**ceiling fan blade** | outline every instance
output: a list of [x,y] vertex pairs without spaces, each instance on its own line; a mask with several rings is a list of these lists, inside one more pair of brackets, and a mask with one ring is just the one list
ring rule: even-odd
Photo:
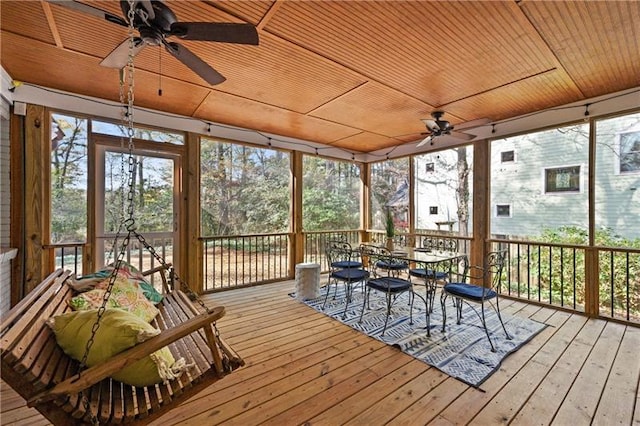
[[87,14],[92,15],[110,22],[126,27],[129,26],[125,20],[118,16],[105,11],[86,4],[71,0],[46,0],[50,3],[55,4]]
[[165,47],[168,52],[183,63],[211,85],[215,85],[223,82],[227,79],[211,67],[205,62],[182,45],[174,42],[165,42]]
[[482,118],[480,119],[472,120],[455,126],[455,129],[459,131],[466,129],[469,129],[482,126],[490,123],[491,121],[490,119],[486,118]]
[[154,19],[155,17],[155,12],[153,8],[151,0],[139,0],[139,2],[146,11],[148,16],[148,20],[150,21]]
[[463,133],[455,131],[451,131],[448,133],[447,134],[451,136],[459,139],[470,140],[475,138],[477,136],[471,134]]
[[433,137],[433,135],[428,135],[428,136],[419,142],[416,146],[416,148],[421,146],[427,143],[428,142],[432,141]]
[[[129,38],[128,38],[110,52],[100,63],[101,66],[112,68],[122,69],[127,65],[129,54]],[[141,38],[134,38],[133,55],[134,57],[144,48],[145,44]]]
[[259,38],[256,28],[252,24],[244,23],[219,23],[197,22],[176,22],[171,25],[171,30],[169,35],[174,35],[186,40],[210,41],[232,43],[255,45],[259,45]]
[[421,119],[421,120],[426,126],[430,131],[437,130],[439,130],[440,129],[436,121],[432,119]]

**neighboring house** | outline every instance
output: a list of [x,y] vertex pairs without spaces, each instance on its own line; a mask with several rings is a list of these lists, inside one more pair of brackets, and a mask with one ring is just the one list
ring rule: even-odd
[[[588,230],[589,124],[580,124],[492,141],[491,149],[491,234],[500,236],[536,237],[546,229],[555,229],[566,226]],[[609,228],[614,234],[627,238],[640,238],[640,113],[624,117],[598,121],[596,125],[595,197],[595,224],[597,229]],[[418,181],[416,189],[416,229],[438,229],[438,222],[457,219],[458,204],[455,191],[458,181],[456,165],[457,155],[455,149],[416,157],[416,174]],[[471,223],[471,203],[469,203],[469,223]],[[453,232],[458,230],[457,222],[453,226]]]
[[[458,210],[460,205],[456,192],[459,182],[457,163],[459,159],[459,154],[457,148],[448,150],[425,154],[414,157],[416,182],[415,195],[416,217],[415,224],[416,230],[437,230],[458,232],[460,228]],[[472,196],[470,192],[468,203],[468,230],[471,234],[472,213]],[[473,163],[471,147],[465,147],[466,153],[466,161],[471,169]],[[469,170],[468,181],[470,186],[473,179],[471,170]]]

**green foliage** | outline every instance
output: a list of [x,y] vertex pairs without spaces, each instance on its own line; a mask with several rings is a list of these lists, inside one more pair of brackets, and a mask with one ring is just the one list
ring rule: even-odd
[[278,232],[284,232],[288,230],[290,206],[290,174],[289,155],[272,149],[254,148],[211,140],[203,140],[201,146],[201,232],[203,236],[235,235]]
[[[525,293],[527,297],[562,306],[568,305],[585,306],[585,258],[586,248],[569,248],[543,244],[586,246],[588,242],[588,232],[582,228],[567,226],[562,228],[544,230],[536,240],[542,245],[519,245],[519,256],[514,254],[515,246],[511,250],[511,260],[510,283],[512,292]],[[615,316],[626,315],[627,308],[636,317],[640,316],[640,253],[630,253],[619,250],[599,249],[599,301],[601,309],[605,314]],[[596,231],[596,240],[599,246],[636,249],[640,248],[640,239],[629,239],[613,234],[608,228]]]
[[359,170],[357,166],[349,163],[325,159],[320,157],[305,156],[303,166],[303,229],[309,231],[358,229],[360,225],[360,185]]
[[395,225],[393,220],[393,216],[390,208],[388,208],[386,212],[385,230],[387,239],[388,238],[393,238],[395,235]]
[[52,243],[75,242],[86,242],[87,230],[87,181],[86,177],[87,169],[87,120],[57,114],[52,116],[51,165],[51,208],[50,239]]
[[74,242],[84,242],[86,239],[87,227],[87,212],[86,191],[78,188],[59,187],[53,186],[51,196],[51,242],[55,243]]

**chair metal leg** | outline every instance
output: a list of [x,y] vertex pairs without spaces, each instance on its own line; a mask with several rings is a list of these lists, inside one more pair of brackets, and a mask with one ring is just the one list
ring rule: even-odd
[[445,332],[446,322],[446,302],[447,294],[443,291],[440,298],[441,303],[442,319],[443,324],[442,325],[442,332]]
[[454,302],[456,310],[457,324],[461,324],[462,314],[462,308],[463,302],[462,298],[454,297]]
[[[327,287],[326,294],[325,293],[325,298],[324,302],[322,306],[322,310],[324,310],[326,305],[327,299],[328,301],[328,297],[330,290],[331,285],[331,281],[332,280],[328,279],[326,287]],[[335,299],[335,296],[334,297]]]
[[362,321],[363,315],[365,310],[365,306],[368,305],[368,297],[370,290],[371,289],[367,288],[365,294],[363,294],[363,303],[360,317],[359,322],[360,324]]
[[484,303],[482,303],[481,306],[481,321],[490,344],[492,352],[496,352],[495,348],[491,339],[490,334],[487,327],[485,317]]
[[425,317],[426,322],[427,336],[430,337],[430,313],[428,309],[428,303],[427,301],[430,296],[426,294],[426,298],[424,298],[420,295],[411,290],[410,293],[411,306],[410,307],[410,324],[413,324],[412,310],[415,299],[416,296],[420,298],[425,304]]
[[512,338],[507,331],[507,330],[502,319],[499,307],[499,299],[500,298],[496,297],[496,304],[494,308],[498,316],[500,322],[505,333],[507,340],[512,340]]
[[345,308],[343,312],[342,319],[346,319],[346,313],[348,309],[349,304],[351,300],[351,298],[352,286],[350,282],[346,282],[348,283],[345,283],[345,287],[346,297]]
[[387,309],[386,313],[385,322],[383,330],[381,334],[383,337],[386,330],[391,310],[391,306],[392,300],[391,302],[392,296],[391,298],[391,293],[387,293]]

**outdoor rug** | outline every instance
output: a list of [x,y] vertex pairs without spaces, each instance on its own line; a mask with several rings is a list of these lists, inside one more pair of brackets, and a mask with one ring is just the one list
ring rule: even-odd
[[355,329],[387,344],[391,345],[455,378],[475,387],[479,387],[491,374],[497,370],[505,357],[518,349],[546,327],[543,323],[502,312],[503,321],[513,340],[507,340],[496,314],[491,308],[485,310],[488,326],[496,351],[491,353],[491,348],[484,330],[478,317],[468,305],[464,304],[462,324],[456,324],[456,314],[451,299],[447,299],[447,320],[446,329],[442,333],[442,314],[438,295],[430,321],[431,336],[427,337],[425,310],[424,302],[416,296],[413,311],[413,324],[410,324],[408,293],[401,294],[393,305],[386,332],[381,336],[384,325],[386,308],[385,296],[381,293],[372,291],[370,298],[370,310],[365,309],[362,324],[359,320],[363,305],[363,294],[359,287],[354,290],[353,298],[346,313],[346,318],[342,319],[345,303],[343,286],[339,286],[337,297],[333,299],[334,286],[332,287],[325,309],[322,309],[326,289],[322,288],[320,297],[302,301],[307,305]]

